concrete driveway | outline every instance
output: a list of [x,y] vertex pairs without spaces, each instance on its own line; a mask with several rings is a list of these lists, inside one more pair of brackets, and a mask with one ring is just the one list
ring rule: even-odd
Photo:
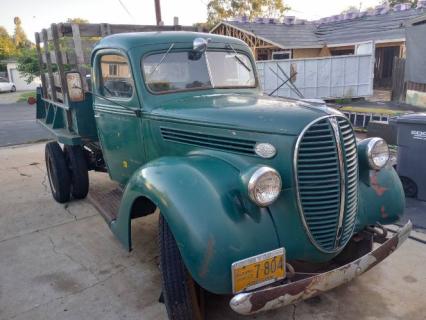
[[[161,291],[157,244],[157,214],[135,221],[132,226],[135,250],[130,253],[124,251],[103,220],[87,200],[71,202],[67,205],[60,205],[52,200],[45,173],[43,143],[27,146],[0,148],[0,173],[1,177],[0,196],[0,320],[97,319],[166,319],[165,307],[157,301]],[[299,304],[253,317],[239,317],[228,308],[229,297],[207,296],[207,319],[370,319],[397,319],[424,320],[426,312],[426,274],[424,270],[426,259],[426,245],[409,239],[401,248],[383,262],[354,281],[335,290]],[[91,174],[91,183],[107,188],[111,183],[105,174]],[[426,240],[425,234],[415,233],[419,237]]]

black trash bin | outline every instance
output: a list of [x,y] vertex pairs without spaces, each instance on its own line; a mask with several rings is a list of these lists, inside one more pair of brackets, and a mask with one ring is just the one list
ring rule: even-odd
[[403,184],[406,195],[410,197],[416,197],[420,200],[426,201],[426,113],[414,113],[400,116],[395,119],[394,120],[397,126],[397,143],[398,147],[397,160],[397,171]]

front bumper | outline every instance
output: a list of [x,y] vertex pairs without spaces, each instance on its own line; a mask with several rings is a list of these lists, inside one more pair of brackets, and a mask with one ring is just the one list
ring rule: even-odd
[[277,308],[304,300],[334,288],[342,284],[346,283],[370,269],[383,260],[399,247],[408,237],[412,228],[412,223],[409,221],[390,238],[378,247],[360,258],[333,270],[300,280],[279,286],[262,289],[251,292],[237,294],[230,300],[230,305],[233,310],[240,314],[248,315]]

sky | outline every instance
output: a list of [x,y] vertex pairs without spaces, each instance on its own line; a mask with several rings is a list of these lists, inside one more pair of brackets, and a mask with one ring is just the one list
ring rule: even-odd
[[[34,33],[48,27],[53,23],[63,22],[70,18],[78,17],[86,19],[93,23],[138,24],[155,24],[155,17],[154,0],[11,0],[0,0],[0,26],[4,26],[11,35],[14,29],[13,18],[18,15],[21,19],[24,30],[30,40],[34,42]],[[381,0],[332,0],[285,0],[283,1],[293,9],[287,13],[303,19],[314,20],[339,13],[351,6],[361,7],[363,9],[380,4]],[[166,25],[173,24],[173,17],[177,16],[181,25],[192,25],[193,23],[206,21],[207,15],[207,6],[208,0],[161,0],[162,19]]]

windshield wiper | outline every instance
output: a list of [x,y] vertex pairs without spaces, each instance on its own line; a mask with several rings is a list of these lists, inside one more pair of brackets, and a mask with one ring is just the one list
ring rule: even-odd
[[238,54],[231,44],[227,43],[227,46],[232,49],[233,52],[235,53],[234,58],[243,66],[250,72],[251,72],[251,70],[242,59],[238,57]]
[[163,62],[170,52],[173,47],[174,47],[175,43],[172,43],[165,53],[162,57],[158,64],[157,64],[147,77],[147,80],[149,80],[154,73],[155,73],[158,68]]

